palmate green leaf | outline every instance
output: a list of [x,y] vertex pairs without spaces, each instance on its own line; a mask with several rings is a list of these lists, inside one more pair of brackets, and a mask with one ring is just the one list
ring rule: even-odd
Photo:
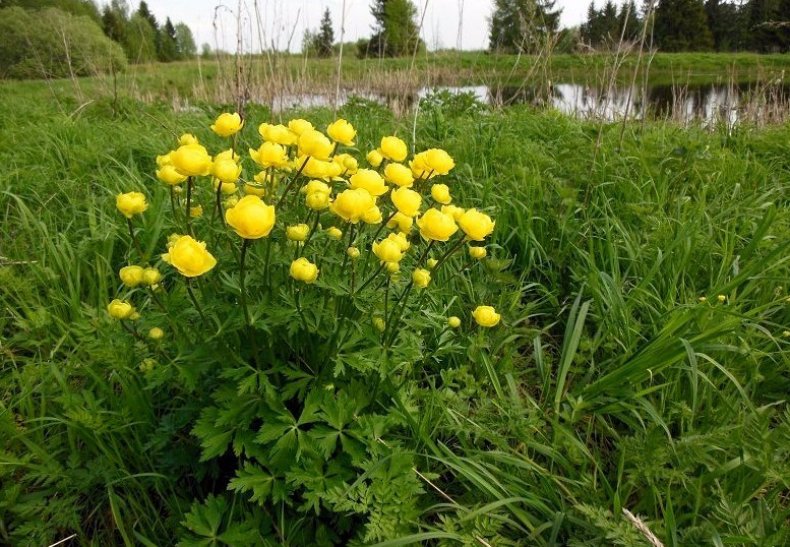
[[250,462],[245,462],[243,468],[236,470],[236,477],[230,480],[227,489],[242,493],[250,493],[250,501],[262,503],[271,495],[273,485],[276,480],[275,476],[263,468]]
[[202,504],[194,504],[190,512],[185,515],[185,519],[182,525],[197,535],[204,539],[200,539],[193,542],[182,543],[182,545],[212,545],[219,532],[222,522],[224,514],[227,508],[227,500],[223,497],[210,494]]
[[263,424],[255,438],[256,442],[263,444],[271,443],[279,439],[289,431],[294,429],[296,424],[277,420],[278,421],[269,421]]
[[216,426],[219,415],[219,410],[215,407],[208,407],[204,409],[192,430],[192,434],[199,438],[202,450],[200,461],[203,462],[223,454],[227,449],[233,434],[231,430],[225,427]]

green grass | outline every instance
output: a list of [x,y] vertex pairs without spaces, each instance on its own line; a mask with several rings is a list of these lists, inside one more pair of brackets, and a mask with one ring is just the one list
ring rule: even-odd
[[[621,143],[619,124],[601,126],[523,107],[492,111],[457,98],[423,104],[417,126],[417,148],[444,147],[458,163],[448,181],[458,202],[490,208],[498,223],[486,277],[466,273],[456,288],[460,297],[492,298],[505,317],[505,325],[486,339],[470,332],[463,348],[426,356],[399,395],[400,436],[394,441],[412,452],[425,494],[410,528],[384,543],[527,545],[646,545],[644,539],[622,515],[623,507],[638,515],[666,545],[781,545],[789,541],[790,441],[790,337],[790,164],[788,127],[710,131],[656,123],[628,124]],[[156,356],[160,373],[145,375],[137,369],[144,354],[132,339],[105,318],[104,306],[117,292],[116,270],[124,263],[130,241],[112,206],[116,192],[156,187],[154,158],[180,130],[205,130],[220,108],[208,104],[177,114],[166,104],[90,97],[92,81],[83,81],[84,100],[71,96],[70,84],[55,83],[57,102],[44,99],[52,92],[41,82],[4,83],[0,103],[0,363],[0,543],[46,545],[75,533],[81,545],[168,544],[187,537],[182,526],[193,501],[204,502],[204,514],[224,514],[221,530],[259,519],[261,510],[244,495],[226,494],[227,480],[217,459],[200,463],[201,445],[190,432],[210,394],[194,371],[213,361],[201,351],[178,347]],[[352,101],[340,113],[361,129],[360,148],[367,151],[381,133],[411,134],[411,123],[370,102]],[[154,253],[165,235],[167,202],[158,197],[145,221],[143,247]],[[713,73],[731,63],[720,56],[686,55],[684,60]],[[742,57],[744,63],[779,63],[786,57]],[[265,108],[254,107],[247,114],[255,122],[269,119]],[[326,124],[332,113],[318,110],[304,113]],[[151,74],[145,88],[157,89],[160,76]],[[252,123],[243,138],[257,141]],[[419,329],[421,316],[406,323]]]

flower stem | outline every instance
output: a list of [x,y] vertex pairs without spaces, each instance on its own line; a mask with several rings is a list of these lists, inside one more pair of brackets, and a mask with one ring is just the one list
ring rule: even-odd
[[177,218],[177,213],[178,215],[177,209],[175,193],[175,187],[171,185],[169,189],[170,191],[170,200],[172,212],[174,220]]
[[[390,347],[393,342],[397,332],[397,327],[399,322],[408,303],[408,298],[414,285],[413,280],[409,282],[406,288],[393,306],[392,316],[394,320],[386,321],[386,327],[390,329],[385,331],[386,347]],[[398,309],[398,305],[402,302],[400,309]]]
[[247,239],[243,239],[240,258],[240,288],[241,294],[240,298],[245,318],[245,322],[248,327],[250,327],[252,323],[247,303],[245,281],[245,262],[248,248],[251,240]]
[[191,224],[191,199],[192,187],[193,183],[192,181],[192,177],[188,177],[187,182],[186,204],[185,207],[185,219],[187,232],[189,235],[193,235]]
[[216,193],[216,200],[214,212],[212,216],[212,223],[214,218],[218,213],[221,222],[224,228],[225,224],[224,213],[222,205],[221,198],[222,182],[219,182],[218,187]]
[[[395,215],[397,213],[397,209],[395,209],[381,224],[376,231],[370,241],[375,242],[377,237],[379,236],[381,232]],[[369,253],[366,257],[364,266],[362,274],[364,276],[367,272],[369,265],[369,260],[370,256]]]
[[191,284],[191,278],[185,277],[186,288],[188,295],[199,315],[204,325],[208,325],[206,318],[194,294]]
[[439,269],[447,259],[461,247],[465,243],[465,238],[461,237],[458,242],[447,251],[438,261],[436,265],[431,271],[439,273],[438,272]]
[[143,252],[140,244],[134,232],[132,222],[130,218],[127,218],[127,224],[129,231],[132,243],[140,257],[141,260],[145,261],[145,256]]
[[370,284],[378,275],[385,267],[385,263],[382,261],[378,269],[374,271],[374,272],[355,292],[352,287],[352,295],[360,292]]
[[289,191],[304,169],[310,159],[308,155],[294,176],[289,182],[280,198],[276,203],[275,207],[279,208],[279,207],[285,199]]

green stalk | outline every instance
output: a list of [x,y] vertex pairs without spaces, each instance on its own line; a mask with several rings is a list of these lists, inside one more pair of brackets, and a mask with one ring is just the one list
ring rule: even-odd
[[191,216],[190,212],[191,206],[192,181],[192,177],[188,177],[187,182],[186,204],[185,206],[186,230],[189,235],[193,235],[191,224]]

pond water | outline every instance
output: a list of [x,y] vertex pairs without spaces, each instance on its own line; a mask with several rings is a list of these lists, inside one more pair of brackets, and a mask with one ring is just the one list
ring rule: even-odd
[[[415,93],[383,95],[371,92],[345,91],[341,93],[340,104],[355,96],[378,101],[400,111],[413,108],[417,100],[422,100],[436,93],[467,94],[481,103],[498,106],[517,104],[529,104],[539,107],[551,107],[574,117],[590,119],[617,120],[626,115],[634,119],[669,119],[685,123],[698,122],[708,125],[725,124],[730,126],[746,118],[755,121],[783,121],[790,108],[790,86],[781,81],[769,85],[750,83],[731,85],[712,84],[702,85],[654,85],[647,88],[623,86],[604,88],[573,83],[557,83],[541,90],[525,87],[506,87],[496,88],[484,85],[424,88]],[[277,97],[273,109],[279,111],[294,107],[332,106],[334,95],[324,94],[293,94]]]

